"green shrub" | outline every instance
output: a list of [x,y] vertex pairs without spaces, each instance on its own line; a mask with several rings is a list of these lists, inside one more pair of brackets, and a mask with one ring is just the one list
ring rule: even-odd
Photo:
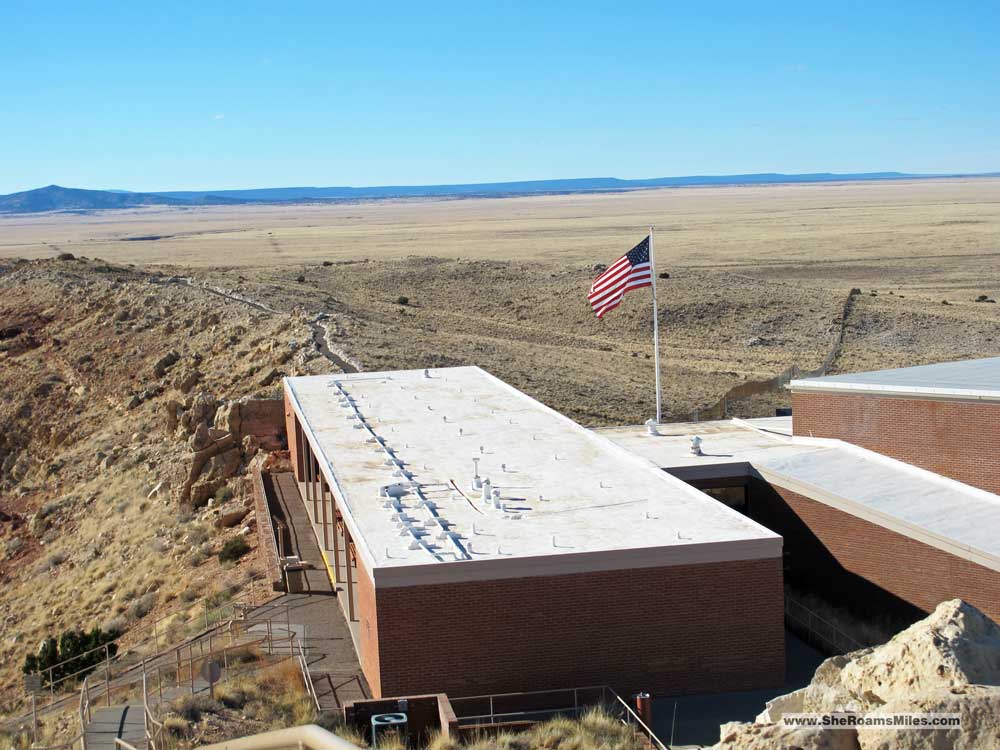
[[220,551],[218,557],[221,562],[234,562],[238,560],[250,551],[250,547],[242,537],[236,537],[226,542]]
[[[58,639],[52,637],[44,639],[38,653],[26,655],[22,668],[24,674],[41,673],[44,685],[57,682],[63,678],[73,675],[75,680],[81,679],[109,656],[113,657],[117,654],[118,646],[112,642],[122,634],[117,630],[103,630],[99,627],[94,627],[91,631],[73,630],[64,632]],[[100,648],[107,644],[107,648]]]

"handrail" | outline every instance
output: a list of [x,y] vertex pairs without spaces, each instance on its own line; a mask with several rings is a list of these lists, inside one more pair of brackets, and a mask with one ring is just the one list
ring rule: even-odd
[[[844,652],[862,649],[864,645],[835,625],[793,597],[785,594],[784,616],[808,630],[809,634],[823,641],[835,651]],[[808,619],[804,620],[792,612],[793,605],[806,613]],[[813,621],[818,621],[828,629],[827,635],[813,627]]]
[[124,740],[120,738],[115,738],[115,746],[123,750],[137,750],[137,748]]
[[[62,676],[57,680],[51,680],[55,670],[78,661],[99,651],[107,651],[112,644],[125,648],[113,658],[120,661],[123,657],[134,654],[137,647],[152,640],[157,644],[161,638],[156,626],[182,613],[189,614],[201,605],[204,607],[203,614],[208,626],[209,614],[240,603],[242,597],[227,601],[210,608],[207,602],[219,592],[214,592],[195,599],[184,608],[167,614],[155,616],[153,620],[127,631],[103,644],[39,670],[38,674],[49,674],[49,691],[57,685],[68,681],[84,672],[89,672],[99,668],[101,664],[85,667],[70,674]],[[249,604],[252,608],[258,605],[255,582],[250,580]],[[152,637],[132,642],[131,637],[143,631],[152,631]],[[202,616],[196,613],[188,621],[193,622]],[[112,659],[108,657],[103,662],[108,663]],[[262,599],[261,604],[265,603]]]
[[297,638],[297,634],[293,634],[293,638],[298,650],[298,658],[302,675],[306,690],[310,697],[314,706],[317,711],[322,710],[319,701],[312,679],[310,671],[301,640]]
[[303,748],[307,750],[359,750],[357,746],[314,724],[272,731],[204,746],[200,750],[280,750],[291,747]]
[[[649,726],[645,723],[625,700],[614,690],[608,687],[607,690],[625,710],[632,721],[639,725],[650,740],[655,743],[660,750],[668,750],[667,746],[660,740]],[[623,723],[627,723],[623,719]]]

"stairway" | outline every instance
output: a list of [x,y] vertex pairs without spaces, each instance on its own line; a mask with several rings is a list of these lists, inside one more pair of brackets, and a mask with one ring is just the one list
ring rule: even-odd
[[118,750],[114,740],[121,739],[139,750],[144,750],[148,747],[144,729],[144,710],[142,704],[130,704],[94,710],[90,720],[84,728],[85,750]]

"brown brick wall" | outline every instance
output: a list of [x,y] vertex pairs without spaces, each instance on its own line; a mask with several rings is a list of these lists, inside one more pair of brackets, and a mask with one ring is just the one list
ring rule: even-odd
[[376,592],[370,576],[360,558],[356,561],[357,589],[357,616],[359,623],[360,662],[364,673],[374,696],[382,696],[381,687],[379,649],[378,612],[376,606]]
[[1000,464],[995,446],[1000,442],[1000,403],[926,400],[857,394],[800,393],[792,393],[794,435],[798,435],[840,439],[995,493],[1000,493]]
[[890,613],[911,621],[934,609],[940,602],[959,597],[978,607],[995,620],[1000,621],[1000,573],[778,486],[757,480],[751,487],[750,516],[783,537],[787,566],[786,576],[790,583],[855,609],[875,614]]
[[294,474],[297,481],[303,482],[304,468],[299,451],[299,443],[301,436],[298,425],[297,416],[292,407],[288,393],[284,391],[284,403],[285,425],[288,448]]
[[781,560],[773,559],[434,585],[377,589],[379,677],[365,671],[377,696],[444,692],[456,696],[608,684],[624,694],[641,689],[661,694],[697,693],[779,686],[784,682],[783,598]]

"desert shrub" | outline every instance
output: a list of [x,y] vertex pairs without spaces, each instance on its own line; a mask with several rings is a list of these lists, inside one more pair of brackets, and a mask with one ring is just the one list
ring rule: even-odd
[[125,631],[127,624],[124,618],[115,616],[109,619],[101,627],[101,631],[117,633],[119,634]]
[[241,558],[250,551],[250,547],[246,541],[241,537],[234,537],[225,543],[219,553],[218,557],[221,562],[235,562]]
[[173,702],[172,708],[180,717],[189,722],[195,723],[199,721],[203,714],[219,714],[222,710],[222,704],[205,694],[194,694],[192,695],[184,695]]
[[[342,711],[326,711],[321,713],[315,718],[314,723],[360,748],[368,747],[370,738],[355,726],[346,724]],[[459,746],[454,740],[447,740],[441,738],[445,744],[440,744],[436,748],[433,744],[435,737],[440,738],[440,732],[432,734],[427,750],[458,750]]]
[[[74,630],[66,631],[57,639],[53,637],[46,638],[36,654],[26,655],[22,668],[24,674],[41,673],[44,686],[57,681],[74,674],[74,681],[81,679],[105,660],[106,656],[115,656],[119,648],[113,642],[121,633],[115,630],[104,630],[96,626],[91,631]],[[107,649],[101,648],[107,644]]]
[[396,303],[400,305],[405,306],[409,304],[409,297],[401,295],[397,298]]
[[155,593],[150,592],[139,597],[133,602],[129,609],[129,615],[134,619],[140,619],[146,616],[155,607],[157,599]]
[[184,739],[190,736],[191,732],[191,727],[189,723],[182,718],[172,716],[163,720],[163,728],[169,737],[180,739]]
[[61,565],[68,559],[68,555],[64,552],[61,551],[55,552],[48,556],[42,565],[42,571],[48,571]]
[[208,541],[209,534],[208,527],[203,524],[199,524],[196,526],[192,526],[188,531],[188,542],[190,542],[192,546],[197,546]]

